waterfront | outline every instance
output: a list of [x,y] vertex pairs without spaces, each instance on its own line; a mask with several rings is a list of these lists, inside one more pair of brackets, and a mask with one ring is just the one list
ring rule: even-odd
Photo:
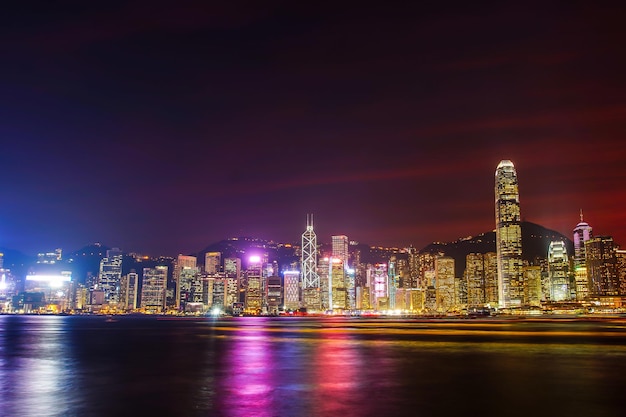
[[626,322],[620,319],[558,320],[414,320],[319,318],[209,318],[33,316],[0,316],[0,415],[5,416],[130,416],[147,415],[170,416],[431,416],[495,414],[502,416],[620,416],[626,405],[622,388],[626,386]]

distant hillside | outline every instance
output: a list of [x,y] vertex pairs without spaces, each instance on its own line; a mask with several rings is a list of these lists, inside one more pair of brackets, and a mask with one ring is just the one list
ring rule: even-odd
[[247,263],[249,255],[258,255],[266,253],[270,262],[277,261],[279,265],[283,266],[288,265],[293,262],[299,262],[299,256],[296,255],[294,247],[289,244],[283,244],[256,238],[246,237],[238,237],[224,240],[214,243],[208,246],[201,251],[192,255],[198,257],[198,264],[204,265],[206,252],[221,252],[223,259],[231,257],[236,257],[241,259],[243,268],[247,267]]
[[[423,248],[420,252],[424,252],[435,253],[442,252],[455,259],[455,268],[457,276],[461,275],[465,268],[466,255],[470,253],[479,253],[496,252],[495,239],[495,231],[489,231],[476,236],[447,243],[432,243]],[[573,254],[573,242],[567,237],[558,232],[530,222],[522,222],[522,255],[523,259],[529,262],[533,262],[536,257],[546,258],[550,242],[554,240],[562,240],[566,243],[568,250],[568,254]]]

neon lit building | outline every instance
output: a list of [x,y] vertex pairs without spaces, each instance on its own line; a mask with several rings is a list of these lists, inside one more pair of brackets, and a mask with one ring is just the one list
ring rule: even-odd
[[548,262],[548,270],[550,286],[550,299],[553,301],[562,301],[570,299],[569,266],[569,260],[565,243],[562,241],[551,241],[549,247],[547,256]]
[[467,288],[467,300],[468,308],[479,307],[496,307],[498,303],[497,264],[497,255],[491,251],[485,254],[475,253],[466,255],[466,264],[465,277]]
[[134,310],[137,308],[138,290],[138,275],[134,270],[126,275],[122,276],[121,280],[120,291],[120,308],[127,310]]
[[523,270],[525,286],[525,299],[528,305],[537,307],[541,306],[542,290],[542,270],[541,266],[524,266]]
[[168,267],[166,266],[157,266],[153,268],[143,268],[143,275],[141,297],[141,307],[147,311],[158,313],[164,312],[166,300],[166,294]]
[[518,181],[516,171],[512,162],[508,160],[503,160],[498,164],[495,174],[495,207],[496,229],[496,242],[498,269],[499,304],[501,308],[519,307],[523,304],[524,293],[522,251],[522,239]]
[[591,238],[585,242],[586,259],[589,284],[590,297],[599,297],[616,296],[620,295],[620,287],[618,279],[616,248],[612,237],[608,236],[600,236]]
[[246,311],[254,314],[262,312],[263,306],[263,265],[260,256],[251,256],[249,260],[248,267],[244,274],[245,276],[245,299],[244,303]]
[[346,268],[348,267],[349,249],[349,241],[347,236],[343,235],[336,235],[331,237],[332,247],[332,257],[340,259],[343,263]]
[[370,300],[369,305],[376,310],[384,310],[388,309],[388,275],[387,264],[380,263],[380,264],[371,265],[367,271],[367,281],[369,289]]
[[318,254],[317,249],[317,239],[313,227],[313,215],[307,215],[307,223],[305,232],[302,235],[302,250],[301,263],[302,281],[303,301],[304,307],[313,310],[318,310],[321,308],[320,279],[316,271]]
[[284,279],[284,307],[286,310],[290,310],[294,311],[300,309],[300,271],[286,271],[283,273]]
[[221,268],[221,252],[207,252],[205,255],[205,272],[210,275],[214,275],[220,272]]
[[97,283],[97,289],[104,291],[105,303],[112,304],[116,304],[119,300],[120,284],[122,272],[122,253],[119,249],[115,248],[107,251],[107,256],[101,260]]
[[585,243],[592,238],[592,227],[587,223],[583,221],[583,214],[581,208],[580,215],[580,222],[578,223],[573,231],[574,235],[574,270],[576,286],[576,296],[577,300],[585,300],[589,295],[589,284],[587,272],[586,253]]
[[187,311],[186,303],[202,303],[203,299],[202,295],[203,291],[202,281],[197,264],[197,258],[193,256],[178,255],[174,271],[174,277],[176,284],[176,308],[182,311]]
[[25,285],[25,289],[26,293],[43,293],[44,295],[42,302],[46,305],[46,310],[54,312],[61,312],[70,308],[71,294],[71,271],[62,271],[57,274],[32,274],[26,276]]
[[453,310],[455,306],[455,265],[453,257],[443,256],[438,256],[435,260],[435,274],[436,308],[439,313],[445,313]]

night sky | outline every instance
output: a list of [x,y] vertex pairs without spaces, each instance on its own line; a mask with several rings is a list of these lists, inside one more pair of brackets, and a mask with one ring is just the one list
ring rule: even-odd
[[249,236],[298,243],[308,214],[314,212],[318,241],[327,242],[332,234],[346,234],[353,240],[374,245],[422,247],[433,241],[448,241],[494,229],[494,171],[500,159],[512,159],[518,171],[522,217],[570,236],[582,209],[595,234],[613,235],[618,243],[626,244],[626,8],[586,2],[413,2],[404,6],[378,2],[163,2],[77,2],[73,4],[18,2],[0,12],[0,246],[31,254],[60,247],[69,252],[92,242],[153,255],[194,252],[230,236]]

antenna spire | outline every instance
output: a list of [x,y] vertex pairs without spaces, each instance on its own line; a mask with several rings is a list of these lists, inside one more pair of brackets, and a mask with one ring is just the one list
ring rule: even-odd
[[583,211],[581,207],[580,212],[580,221],[583,222]]

